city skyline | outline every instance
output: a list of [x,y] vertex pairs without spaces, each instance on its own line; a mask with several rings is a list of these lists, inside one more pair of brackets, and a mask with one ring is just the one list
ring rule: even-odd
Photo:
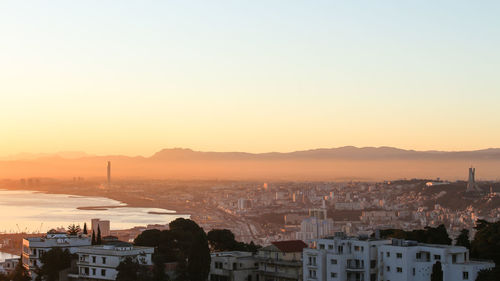
[[0,141],[0,155],[78,150],[93,154],[150,155],[164,147],[183,147],[206,151],[282,152],[324,147],[359,146],[387,146],[420,150],[472,150],[498,146],[500,117],[495,106],[500,103],[499,86],[497,79],[500,44],[498,2],[485,1],[478,4],[465,1],[445,1],[437,3],[401,3],[397,1],[374,3],[288,1],[286,6],[276,2],[226,3],[216,5],[200,1],[193,3],[151,3],[147,6],[124,0],[117,7],[113,2],[71,3],[60,1],[26,4],[15,0],[0,3],[0,23],[5,26],[0,69],[2,100],[0,111],[2,137]]

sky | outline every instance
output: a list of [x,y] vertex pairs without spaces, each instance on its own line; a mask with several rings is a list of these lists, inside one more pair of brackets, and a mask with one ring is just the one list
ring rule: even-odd
[[181,147],[207,151],[243,151],[252,152],[284,151],[345,146],[389,146],[421,150],[469,150],[500,146],[500,1],[494,1],[246,1],[0,1],[0,155],[64,151],[83,151],[96,154],[150,155],[163,148]]

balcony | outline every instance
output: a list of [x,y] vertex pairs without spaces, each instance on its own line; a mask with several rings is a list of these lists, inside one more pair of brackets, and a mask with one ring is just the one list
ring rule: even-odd
[[364,271],[365,269],[364,264],[358,261],[352,261],[352,260],[347,262],[346,269],[348,271],[356,271],[354,272]]
[[294,267],[296,266],[301,267],[302,265],[302,261],[300,260],[279,260],[272,258],[266,258],[260,257],[257,259],[259,262],[263,262],[267,264],[281,265],[286,266],[290,266]]

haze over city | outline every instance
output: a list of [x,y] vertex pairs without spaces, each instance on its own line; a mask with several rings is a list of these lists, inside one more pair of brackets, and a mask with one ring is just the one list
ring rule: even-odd
[[96,1],[0,1],[0,281],[500,281],[500,36],[500,1],[427,1],[270,0],[234,1]]

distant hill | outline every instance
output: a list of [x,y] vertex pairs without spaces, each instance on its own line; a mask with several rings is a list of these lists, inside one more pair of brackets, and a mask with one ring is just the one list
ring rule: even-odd
[[179,148],[161,150],[150,157],[106,156],[96,156],[80,153],[41,154],[36,157],[28,157],[12,159],[0,159],[0,178],[43,177],[105,177],[106,161],[112,161],[112,173],[114,178],[202,179],[302,180],[390,180],[404,178],[421,178],[466,179],[468,166],[475,165],[478,179],[493,180],[500,179],[500,148],[494,148],[472,151],[423,151],[407,150],[389,147],[365,147],[361,148],[346,146],[347,147],[317,149],[284,153],[205,152]]

